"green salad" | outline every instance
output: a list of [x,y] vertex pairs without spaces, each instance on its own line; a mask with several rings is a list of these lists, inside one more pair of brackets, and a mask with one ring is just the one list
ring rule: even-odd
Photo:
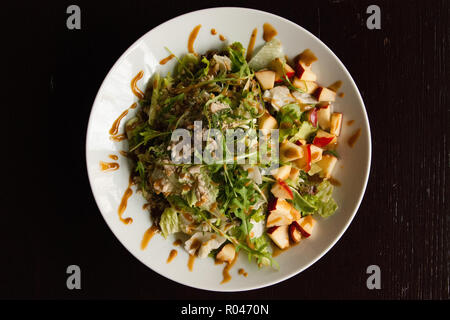
[[[166,239],[173,234],[184,240],[184,247],[190,254],[203,258],[210,257],[230,264],[237,256],[237,252],[245,252],[250,260],[261,266],[278,266],[272,255],[274,246],[284,249],[310,236],[316,222],[315,217],[329,217],[338,207],[332,196],[333,186],[330,182],[331,174],[339,157],[335,150],[342,122],[342,113],[332,112],[336,92],[318,84],[311,62],[300,54],[292,62],[286,61],[280,41],[275,38],[267,43],[248,62],[242,44],[237,42],[223,48],[203,54],[187,54],[177,58],[175,69],[165,76],[155,73],[149,82],[136,114],[125,125],[129,146],[128,153],[134,164],[133,181],[148,203],[152,219]],[[211,129],[225,137],[230,130],[241,130],[247,132],[261,132],[259,136],[268,139],[275,137],[277,142],[263,151],[269,160],[263,162],[261,154],[255,155],[255,144],[247,137],[241,138],[243,147],[241,153],[230,158],[205,162],[201,152],[190,144],[179,147],[180,138],[174,134],[192,132],[197,129],[201,132],[198,144],[204,149],[213,144],[213,155],[219,151],[223,154],[229,151],[228,142],[212,140]],[[195,146],[195,133],[190,136]]]

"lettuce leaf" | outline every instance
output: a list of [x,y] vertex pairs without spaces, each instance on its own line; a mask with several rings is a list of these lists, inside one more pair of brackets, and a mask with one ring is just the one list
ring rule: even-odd
[[297,131],[290,140],[292,142],[298,141],[300,139],[307,140],[311,134],[315,133],[318,129],[311,124],[311,123],[307,121],[303,121]]
[[229,57],[232,63],[231,68],[232,68],[232,72],[237,72],[241,70],[241,68],[246,66],[247,64],[245,57],[245,50],[241,43],[237,42],[235,42],[228,47],[227,46],[227,50],[229,54]]
[[294,103],[289,104],[285,105],[280,109],[280,116],[279,114],[280,119],[279,123],[292,123],[300,118],[302,113],[298,104]]
[[302,113],[298,104],[292,103],[293,104],[288,104],[282,107],[278,113],[277,118],[278,116],[278,123],[280,124],[279,137],[280,141],[282,141],[289,136],[295,134],[298,129],[294,123],[300,118]]
[[310,170],[308,171],[308,175],[312,176],[320,172],[323,169],[318,165],[316,164],[318,163],[312,163],[311,166]]
[[317,207],[314,202],[301,195],[293,188],[290,189],[294,191],[293,193],[294,197],[292,201],[292,203],[295,209],[305,214],[310,214],[314,213],[317,209]]
[[310,194],[302,195],[294,188],[290,188],[293,192],[294,197],[292,201],[287,200],[292,203],[296,210],[300,211],[303,216],[317,213],[324,218],[330,216],[338,209],[338,205],[332,197],[332,195],[334,188],[332,184],[327,180],[325,180],[317,186],[317,193],[313,195]]
[[203,67],[199,69],[196,74],[196,77],[200,77],[208,75],[210,64],[209,60],[205,57],[204,56],[201,60],[202,66]]
[[249,67],[257,71],[263,68],[268,67],[269,63],[275,59],[275,58],[279,58],[283,61],[285,61],[285,57],[281,43],[276,37],[270,41],[265,43],[265,44],[252,58],[249,62]]
[[193,77],[193,73],[200,61],[199,57],[194,54],[190,53],[189,53],[185,55],[181,58],[181,59],[176,67],[176,74],[180,75],[183,71],[187,73],[192,77]]
[[179,226],[178,215],[177,211],[173,208],[169,207],[164,210],[164,211],[161,216],[159,224],[161,229],[162,235],[166,238],[168,237],[167,236],[171,234],[179,231]]
[[328,217],[332,215],[338,208],[337,204],[333,198],[332,195],[334,188],[332,184],[327,180],[322,181],[317,188],[318,192],[314,195],[306,195],[305,197],[310,203],[314,204],[317,208],[317,213],[323,217]]
[[[256,257],[258,266],[260,265],[267,266],[271,264],[271,261],[263,256],[263,255],[269,255],[270,253],[270,249],[269,251],[271,241],[270,240],[266,234],[264,233],[259,237],[251,240],[254,245],[254,250],[259,251],[262,255],[262,256]],[[249,255],[249,260],[251,260],[253,256]]]

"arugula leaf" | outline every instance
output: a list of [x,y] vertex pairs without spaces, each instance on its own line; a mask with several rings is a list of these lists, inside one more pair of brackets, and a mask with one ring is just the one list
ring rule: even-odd
[[134,135],[132,141],[131,139],[130,151],[131,152],[137,149],[139,146],[147,144],[149,140],[162,136],[170,134],[170,132],[162,132],[155,130],[151,129],[147,123],[143,128],[141,127],[139,128],[140,130],[139,134]]
[[173,97],[168,98],[164,101],[163,105],[165,105],[165,106],[161,111],[162,114],[169,112],[172,107],[176,102],[180,102],[184,100],[184,92]]
[[241,187],[241,188],[233,190],[237,193],[238,197],[234,198],[231,202],[230,211],[234,213],[235,216],[241,220],[241,224],[240,229],[243,233],[244,236],[247,236],[250,232],[252,228],[252,224],[248,221],[250,220],[247,215],[247,211],[250,206],[250,203],[248,195],[249,191],[246,187]]

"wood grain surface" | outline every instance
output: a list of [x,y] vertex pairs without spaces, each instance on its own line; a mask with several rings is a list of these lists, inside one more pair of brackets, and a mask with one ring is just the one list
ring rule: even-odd
[[[78,2],[82,12],[82,30],[71,31],[66,28],[66,8],[70,3],[15,5],[20,15],[24,14],[40,27],[26,30],[33,38],[22,44],[20,35],[8,37],[17,45],[15,49],[33,55],[35,59],[25,61],[22,68],[38,66],[46,78],[35,82],[30,80],[27,85],[43,86],[50,100],[37,111],[37,103],[27,99],[19,110],[31,121],[39,119],[40,134],[17,133],[17,140],[8,142],[26,153],[31,166],[39,151],[46,150],[40,158],[42,165],[27,167],[25,179],[15,179],[6,197],[15,203],[4,215],[2,275],[0,298],[43,298],[86,299],[109,298],[144,299],[326,299],[449,299],[449,140],[449,36],[450,1],[298,1],[281,4],[273,1],[197,1],[176,3],[161,0],[155,4],[148,1],[94,2]],[[371,172],[366,193],[355,219],[338,243],[320,260],[301,274],[274,286],[242,293],[213,293],[182,286],[153,272],[133,257],[117,240],[104,222],[91,193],[85,166],[85,138],[89,113],[96,94],[106,74],[121,54],[138,38],[157,25],[186,12],[214,6],[239,6],[255,8],[282,16],[306,28],[331,48],[349,70],[362,94],[371,124],[373,149]],[[73,263],[82,268],[82,290],[66,289],[66,267]],[[371,3],[381,7],[381,30],[368,30],[366,9]],[[368,290],[366,268],[374,264],[381,268],[381,290]],[[32,191],[28,198],[18,195],[25,187]],[[20,121],[18,115],[10,115],[10,121]],[[12,167],[13,173],[25,169]]]

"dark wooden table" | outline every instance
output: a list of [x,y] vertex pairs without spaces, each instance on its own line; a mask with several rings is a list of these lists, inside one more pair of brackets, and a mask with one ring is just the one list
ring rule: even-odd
[[[7,37],[15,46],[10,55],[20,52],[35,58],[23,60],[21,67],[28,74],[36,67],[45,78],[22,80],[21,84],[35,87],[49,93],[50,103],[41,105],[36,100],[18,96],[14,114],[9,115],[8,121],[25,124],[8,141],[8,146],[23,153],[26,165],[13,164],[9,173],[23,173],[4,194],[4,202],[15,204],[2,211],[2,249],[0,298],[39,298],[90,299],[105,298],[148,299],[380,299],[449,299],[449,134],[449,70],[450,56],[449,1],[351,1],[347,0],[280,2],[262,0],[241,2],[203,1],[174,3],[170,1],[130,1],[116,2],[78,2],[82,13],[82,29],[75,31],[66,29],[66,7],[73,3],[37,4],[17,4],[1,14],[20,18],[19,23],[8,25],[18,32]],[[104,222],[91,193],[85,167],[85,137],[90,109],[100,84],[115,61],[135,40],[157,25],[181,14],[202,8],[225,5],[256,8],[282,16],[306,28],[331,48],[346,66],[357,83],[366,105],[372,132],[373,154],[370,178],[365,196],[355,219],[338,243],[320,260],[301,274],[272,287],[241,293],[214,293],[185,287],[158,275],[134,258],[117,240]],[[66,267],[73,263],[82,268],[82,290],[66,289]],[[368,30],[366,9],[371,3],[381,7],[381,30]],[[374,264],[381,268],[381,290],[368,290],[366,268]],[[26,31],[31,37],[25,44],[19,31]],[[39,131],[29,129],[28,124],[35,124]],[[6,64],[6,69],[13,72],[16,67]],[[18,29],[22,22],[30,26]]]

